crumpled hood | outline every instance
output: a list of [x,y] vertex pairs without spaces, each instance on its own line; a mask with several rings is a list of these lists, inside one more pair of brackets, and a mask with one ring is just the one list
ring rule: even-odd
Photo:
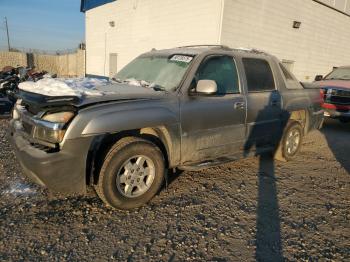
[[41,94],[20,90],[19,94],[19,98],[23,100],[25,103],[33,105],[42,107],[55,106],[62,106],[66,105],[78,107],[83,107],[87,106],[91,104],[103,103],[115,101],[119,101],[152,99],[158,99],[163,97],[167,95],[167,92],[161,91],[155,91],[154,89],[150,88],[129,85],[125,84],[114,83],[102,86],[97,86],[93,89],[101,94],[97,95],[84,95],[79,97],[77,96],[48,96]]
[[151,99],[157,99],[165,96],[167,92],[161,91],[155,91],[154,89],[150,88],[143,87],[124,84],[119,84],[115,83],[117,84],[113,84],[97,87],[96,86],[95,90],[100,91],[104,94],[101,96],[86,96],[81,98],[79,103],[77,103],[77,106],[81,106],[93,103],[107,102],[110,101],[128,100]]
[[313,83],[317,86],[321,88],[326,87],[340,88],[345,89],[350,89],[350,80],[322,80],[324,81],[320,81]]

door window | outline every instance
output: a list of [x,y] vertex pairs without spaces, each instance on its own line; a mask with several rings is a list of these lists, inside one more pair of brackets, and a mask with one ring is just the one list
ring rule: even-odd
[[267,61],[262,59],[248,58],[243,58],[242,60],[244,65],[248,86],[248,92],[259,92],[270,91],[275,90],[275,85],[272,71],[270,66]]
[[237,69],[234,61],[232,57],[226,56],[214,56],[216,57],[211,57],[205,60],[198,70],[196,77],[196,81],[203,80],[212,80],[216,82],[218,90],[217,94],[220,95],[231,94],[235,94],[239,93],[239,79]]

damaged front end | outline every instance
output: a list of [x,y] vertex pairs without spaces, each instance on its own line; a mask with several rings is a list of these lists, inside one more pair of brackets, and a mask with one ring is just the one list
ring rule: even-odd
[[20,102],[16,104],[13,113],[13,125],[17,131],[21,131],[25,135],[28,140],[35,144],[40,144],[47,147],[54,149],[58,149],[59,144],[63,141],[65,133],[70,122],[74,118],[75,114],[74,110],[68,111],[53,112],[47,111],[41,111],[36,114],[32,114],[27,110],[26,106],[21,104],[21,100],[18,101]]
[[77,110],[73,105],[77,98],[75,97],[47,97],[36,94],[31,94],[27,92],[21,92],[18,100],[13,110],[13,118],[12,123],[17,132],[21,132],[32,144],[42,145],[51,149],[58,149],[60,143],[63,141],[65,133],[70,123],[73,119],[77,112]]
[[9,136],[19,162],[25,175],[35,183],[48,188],[55,192],[65,193],[69,194],[86,192],[86,180],[85,178],[87,153],[91,144],[92,137],[88,137],[72,139],[65,139],[65,135],[68,128],[77,113],[77,109],[73,106],[72,101],[76,98],[68,98],[46,97],[35,94],[25,94],[26,98],[22,95],[17,102],[13,111],[13,118],[10,123],[10,129]]

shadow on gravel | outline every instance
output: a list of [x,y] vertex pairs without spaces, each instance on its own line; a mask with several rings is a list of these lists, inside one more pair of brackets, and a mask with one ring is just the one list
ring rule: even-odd
[[279,207],[277,195],[276,179],[275,175],[274,160],[270,155],[260,155],[258,179],[259,183],[258,192],[258,205],[257,210],[256,233],[256,252],[255,257],[257,261],[283,261],[283,254],[282,245],[280,224]]
[[174,170],[169,170],[168,172],[166,184],[165,186],[166,188],[170,186],[173,182],[177,180],[177,179],[183,172],[182,170],[176,169]]
[[[256,250],[255,257],[256,261],[284,261],[281,234],[279,208],[275,172],[275,161],[273,156],[269,153],[256,153],[256,156],[259,156],[258,185],[256,233]],[[263,132],[266,136],[270,135],[272,141],[275,145],[279,145],[283,137],[283,132],[287,124],[290,114],[286,111],[281,111],[277,119],[270,119],[276,109],[270,106],[276,103],[276,99],[272,93],[266,107],[259,111],[255,120],[255,124],[252,128],[244,147],[244,156],[250,155],[254,148],[258,149],[260,143],[257,138],[261,138]],[[271,120],[276,124],[270,126]],[[284,121],[280,122],[281,116]],[[263,140],[262,145],[267,143]]]
[[324,127],[322,131],[328,143],[330,149],[334,155],[337,160],[347,172],[350,176],[350,162],[349,158],[350,154],[350,123],[341,123],[336,120],[327,119]]

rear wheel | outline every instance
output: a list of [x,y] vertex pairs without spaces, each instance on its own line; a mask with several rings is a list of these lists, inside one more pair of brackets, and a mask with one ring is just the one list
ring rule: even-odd
[[139,207],[145,204],[154,197],[161,187],[164,179],[165,169],[164,158],[162,153],[158,147],[149,141],[139,138],[133,137],[129,137],[120,140],[114,145],[108,153],[103,163],[97,185],[95,187],[96,191],[99,196],[107,205],[120,209],[130,209]]
[[284,132],[284,134],[281,143],[282,141],[282,154],[284,158],[288,161],[293,159],[297,154],[300,150],[302,142],[303,136],[303,131],[302,127],[299,122],[293,121],[288,124]]

